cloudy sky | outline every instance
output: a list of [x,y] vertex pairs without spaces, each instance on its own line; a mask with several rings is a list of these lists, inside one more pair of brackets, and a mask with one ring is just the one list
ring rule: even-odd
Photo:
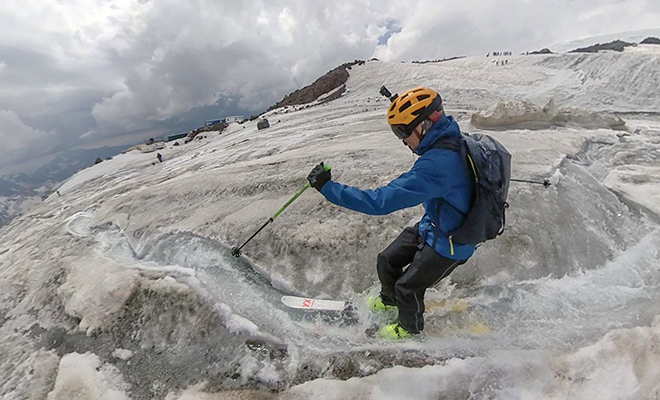
[[139,138],[194,129],[208,119],[227,115],[259,113],[290,92],[309,83],[343,62],[374,57],[384,60],[421,60],[463,55],[481,55],[493,50],[531,51],[557,43],[585,37],[650,28],[660,28],[660,7],[655,0],[524,0],[450,0],[335,0],[331,2],[292,0],[193,0],[3,0],[0,10],[0,173],[3,168],[71,147],[134,142]]

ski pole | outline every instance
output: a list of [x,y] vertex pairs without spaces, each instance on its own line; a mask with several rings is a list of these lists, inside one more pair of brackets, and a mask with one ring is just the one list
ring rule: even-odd
[[526,180],[516,179],[511,178],[510,181],[526,183],[535,184],[540,184],[544,186],[544,188],[547,188],[551,186],[549,179],[545,179],[541,182],[535,181]]
[[[290,199],[271,217],[251,236],[239,247],[232,247],[232,255],[236,257],[240,257],[241,253],[241,249],[269,224],[273,222],[276,217],[278,216],[294,201],[306,190],[312,186],[308,181],[307,184],[301,189]],[[330,171],[331,167],[324,163],[324,168],[326,171]]]

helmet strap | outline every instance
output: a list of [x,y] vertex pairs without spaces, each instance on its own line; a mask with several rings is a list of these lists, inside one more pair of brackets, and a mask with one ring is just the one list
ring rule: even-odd
[[443,114],[443,111],[439,110],[437,110],[432,113],[431,114],[428,118],[429,119],[434,123],[438,121]]
[[413,131],[413,132],[419,140],[420,142],[426,133],[431,127],[436,122],[427,117],[418,127],[416,127]]

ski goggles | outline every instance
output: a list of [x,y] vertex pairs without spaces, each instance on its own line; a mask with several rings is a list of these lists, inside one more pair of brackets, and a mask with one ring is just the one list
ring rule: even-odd
[[412,134],[414,130],[414,126],[410,125],[407,125],[399,124],[397,125],[390,125],[392,131],[399,139],[404,140],[408,138]]
[[393,132],[399,139],[404,140],[408,138],[413,132],[415,128],[419,125],[426,119],[435,111],[443,112],[442,101],[439,95],[438,95],[429,106],[419,112],[413,121],[406,125],[404,124],[400,124],[390,125],[390,127]]

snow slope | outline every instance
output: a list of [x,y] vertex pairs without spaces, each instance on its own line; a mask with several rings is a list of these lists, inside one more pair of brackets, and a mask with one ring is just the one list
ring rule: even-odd
[[[272,127],[257,131],[255,122],[230,125],[227,131],[183,146],[164,149],[162,165],[150,154],[131,152],[79,172],[60,187],[61,197],[53,196],[0,230],[0,395],[7,399],[132,398],[231,398],[237,389],[244,398],[621,398],[651,398],[660,395],[659,378],[660,253],[660,193],[656,190],[660,152],[659,55],[626,53],[510,57],[508,65],[496,66],[483,57],[430,64],[368,62],[353,68],[343,97],[327,103],[273,110],[266,115]],[[512,183],[506,235],[481,247],[474,257],[426,295],[428,329],[420,339],[398,343],[384,342],[364,334],[374,323],[383,323],[386,318],[370,316],[361,301],[378,290],[374,258],[408,224],[422,216],[420,206],[377,218],[338,208],[310,189],[244,248],[245,259],[232,258],[230,248],[243,242],[306,183],[307,172],[322,159],[333,166],[333,179],[367,189],[381,186],[411,168],[415,157],[388,130],[384,116],[388,101],[377,93],[383,83],[394,93],[420,84],[437,88],[464,131],[473,132],[472,113],[518,100],[542,106],[552,99],[559,109],[581,108],[586,122],[600,121],[613,112],[625,120],[625,130],[550,123],[540,127],[499,125],[491,133],[513,151],[513,176],[530,180],[552,179],[553,187]],[[356,300],[356,309],[349,315],[313,314],[285,309],[278,299],[287,293]],[[465,310],[443,306],[447,300],[467,305]]]
[[608,43],[616,40],[620,40],[631,43],[638,43],[649,37],[660,37],[660,29],[641,29],[643,30],[632,31],[585,38],[558,44],[551,46],[550,49],[555,52],[567,52],[578,48],[582,48],[601,43]]

